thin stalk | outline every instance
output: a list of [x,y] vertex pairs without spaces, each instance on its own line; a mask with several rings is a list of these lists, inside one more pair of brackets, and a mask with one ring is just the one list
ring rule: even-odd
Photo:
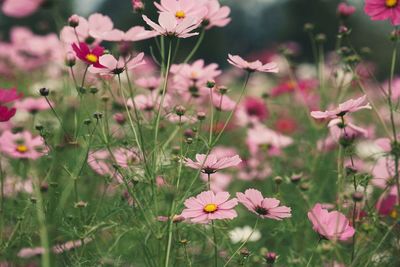
[[204,38],[205,32],[205,28],[203,28],[197,41],[194,47],[190,53],[185,59],[183,63],[184,64],[188,62],[194,55],[197,51],[201,44]]

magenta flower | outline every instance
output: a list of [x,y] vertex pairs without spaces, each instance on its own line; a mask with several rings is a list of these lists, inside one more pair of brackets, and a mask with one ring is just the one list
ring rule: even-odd
[[400,7],[398,4],[398,0],[366,0],[364,10],[366,14],[370,16],[372,20],[390,20],[393,25],[400,25]]
[[237,123],[241,126],[246,126],[251,125],[262,122],[266,119],[267,119],[269,113],[264,101],[260,98],[252,97],[247,97],[239,106],[236,112],[235,111],[235,116],[237,120]]
[[90,66],[88,70],[92,73],[94,74],[107,75],[118,75],[125,71],[126,70],[130,70],[135,68],[146,63],[143,59],[144,55],[143,51],[135,57],[127,60],[126,61],[122,58],[117,59],[113,56],[108,54],[104,55],[99,58],[99,64],[104,67],[103,68],[99,68],[94,66],[95,65]]
[[185,159],[185,166],[195,169],[201,169],[202,173],[211,174],[216,172],[219,170],[231,167],[236,166],[242,161],[238,155],[232,156],[227,156],[212,154],[207,155],[205,154],[196,154],[196,162],[188,158]]
[[18,93],[16,89],[17,88],[7,89],[1,89],[0,87],[0,122],[5,122],[10,120],[16,113],[16,107],[10,108],[4,105],[5,104],[12,102],[22,97],[22,93]]
[[337,14],[342,17],[345,18],[351,16],[354,12],[355,14],[356,8],[353,6],[349,5],[346,3],[343,2],[339,4],[337,8]]
[[342,103],[336,108],[332,110],[328,110],[323,112],[321,111],[313,111],[311,112],[311,116],[316,119],[333,119],[338,117],[342,117],[348,113],[356,112],[357,111],[363,109],[370,109],[372,108],[369,103],[365,104],[364,103],[366,99],[366,95],[363,96],[356,99],[351,99]]
[[235,198],[229,200],[230,194],[226,192],[213,193],[212,191],[204,191],[195,197],[191,197],[184,202],[185,208],[182,212],[181,216],[195,223],[207,223],[213,220],[232,219],[238,216],[234,208],[238,203],[237,199]]
[[16,108],[9,108],[5,106],[1,106],[0,104],[0,122],[5,122],[10,120],[16,113]]
[[13,158],[19,158],[32,159],[34,160],[44,155],[46,151],[43,140],[40,136],[33,137],[31,133],[27,131],[20,132],[15,134],[8,130],[4,131],[0,137],[0,151]]
[[96,46],[92,49],[90,49],[88,45],[85,43],[81,42],[80,41],[79,46],[74,43],[72,45],[73,50],[74,50],[77,57],[83,61],[90,65],[92,65],[97,68],[102,68],[103,66],[99,63],[99,59],[104,53],[104,48],[100,46]]
[[274,198],[264,198],[261,193],[261,192],[255,189],[247,189],[244,194],[240,192],[236,193],[239,202],[243,204],[248,210],[258,215],[262,218],[267,218],[276,220],[280,220],[291,217],[291,208],[284,206],[279,206],[280,201]]
[[313,230],[317,232],[320,235],[330,240],[339,240],[343,241],[347,240],[354,235],[355,231],[354,228],[349,225],[349,221],[341,212],[335,211],[329,212],[326,208],[325,210],[319,202],[308,212],[308,219],[312,222],[313,226]]
[[161,12],[159,15],[158,24],[155,23],[146,16],[144,15],[142,16],[145,22],[156,32],[160,35],[167,36],[174,36],[180,38],[187,38],[198,34],[197,32],[193,33],[193,30],[199,27],[200,23],[199,21],[195,19],[190,17],[186,17],[182,19],[177,19],[172,13],[168,12]]
[[1,89],[0,87],[0,104],[10,103],[11,102],[17,100],[22,97],[22,93],[18,93],[17,89],[16,88],[6,89]]
[[264,72],[269,73],[267,72],[277,73],[279,70],[278,65],[274,62],[272,62],[265,64],[258,60],[250,62],[247,61],[237,55],[234,55],[228,54],[228,62],[234,66],[248,71],[251,72],[259,71],[260,72]]

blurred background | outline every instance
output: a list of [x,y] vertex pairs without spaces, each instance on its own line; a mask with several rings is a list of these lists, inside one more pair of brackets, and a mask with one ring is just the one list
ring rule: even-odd
[[[305,61],[312,61],[312,52],[308,36],[303,29],[303,25],[307,22],[315,23],[315,33],[325,33],[327,37],[326,50],[333,50],[335,43],[335,38],[339,23],[336,13],[337,5],[343,1],[333,0],[221,0],[221,4],[230,6],[232,21],[226,28],[214,28],[207,32],[205,40],[198,52],[197,56],[204,58],[209,62],[216,62],[224,66],[226,63],[224,54],[233,53],[247,55],[275,48],[281,43],[290,42],[297,42],[301,48],[298,60]],[[18,25],[27,26],[37,33],[44,33],[58,30],[65,25],[67,18],[74,13],[87,17],[91,13],[98,12],[108,15],[112,18],[116,28],[127,29],[135,25],[145,25],[139,14],[132,12],[131,0],[46,0],[40,11],[27,18],[19,19],[10,18],[1,13],[0,18],[0,35],[3,40],[7,40],[10,27]],[[350,18],[347,23],[352,30],[351,41],[357,48],[368,47],[372,50],[371,59],[378,64],[378,76],[386,72],[388,68],[383,62],[389,62],[389,49],[384,49],[390,45],[388,35],[393,30],[388,22],[371,22],[363,11],[363,0],[347,1],[358,8],[356,14]],[[145,6],[145,13],[154,19],[156,12],[152,1],[144,0]],[[147,42],[141,42],[137,44],[137,49],[147,52],[149,46],[154,45],[151,40]],[[190,50],[195,38],[183,41],[182,50]]]

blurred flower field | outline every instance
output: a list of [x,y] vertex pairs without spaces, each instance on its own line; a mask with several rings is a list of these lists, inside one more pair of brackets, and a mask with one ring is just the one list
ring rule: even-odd
[[[86,17],[71,13],[57,32],[37,34],[31,28],[15,24],[0,43],[0,267],[29,266],[51,267],[56,266],[194,266],[320,266],[329,267],[400,266],[400,113],[400,76],[398,72],[400,6],[397,0],[365,0],[363,9],[356,8],[346,1],[339,2],[335,10],[337,30],[334,49],[327,49],[327,37],[312,20],[304,25],[304,36],[308,36],[313,55],[312,61],[301,60],[302,46],[294,41],[239,55],[225,43],[226,53],[219,55],[227,64],[222,66],[199,57],[198,52],[211,30],[218,31],[236,19],[227,3],[216,0],[123,0],[131,3],[132,17],[141,23],[132,23],[125,32],[107,15],[95,12]],[[379,66],[370,60],[370,50],[352,44],[352,26],[348,19],[359,12],[373,21],[384,21],[393,28],[387,34],[391,44],[380,49],[392,51],[392,57],[385,60],[389,70],[385,77],[377,76]],[[0,4],[2,14],[18,21],[38,12],[48,4],[48,0],[2,0]],[[142,41],[151,44],[143,51],[137,48]],[[158,12],[149,12],[149,6]]]

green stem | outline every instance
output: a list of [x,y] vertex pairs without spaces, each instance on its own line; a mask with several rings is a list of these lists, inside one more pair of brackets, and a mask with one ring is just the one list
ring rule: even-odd
[[212,226],[213,238],[214,254],[214,266],[217,267],[218,267],[218,253],[217,240],[215,228],[214,221],[212,221]]
[[197,51],[201,44],[204,38],[205,32],[205,28],[203,28],[197,41],[197,42],[194,47],[190,53],[185,59],[183,63],[184,64],[188,62],[194,55]]

